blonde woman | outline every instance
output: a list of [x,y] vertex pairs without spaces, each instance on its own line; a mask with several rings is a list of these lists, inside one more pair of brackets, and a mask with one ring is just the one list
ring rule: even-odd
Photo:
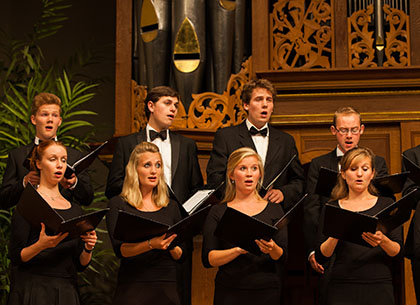
[[[351,243],[322,235],[320,245],[315,253],[317,262],[324,263],[335,254],[335,261],[332,267],[330,280],[328,284],[327,295],[327,304],[382,304],[394,304],[394,299],[392,282],[391,259],[400,253],[402,242],[402,231],[400,227],[386,235],[379,231],[374,233],[366,232],[361,236],[366,242],[366,246]],[[332,192],[331,204],[344,209],[369,215],[374,215],[393,202],[391,198],[377,196],[377,192],[372,184],[375,173],[374,162],[375,156],[369,148],[357,147],[346,152],[341,161],[341,169],[336,186]],[[323,219],[319,222],[323,225]]]
[[135,305],[142,304],[158,304],[166,305],[179,304],[176,279],[176,261],[180,261],[183,254],[183,248],[179,246],[172,247],[171,243],[176,236],[165,237],[165,235],[153,238],[146,241],[135,243],[126,243],[113,238],[113,234],[117,220],[118,210],[126,211],[136,215],[149,218],[170,225],[175,223],[182,218],[177,204],[169,199],[167,193],[167,187],[164,180],[162,157],[157,146],[151,143],[143,142],[135,147],[130,156],[126,169],[126,173],[121,194],[111,199],[109,203],[110,210],[107,217],[107,225],[112,244],[117,257],[121,259],[116,291],[113,304]]
[[[81,271],[89,264],[97,238],[95,231],[87,232],[78,239],[66,240],[67,234],[51,235],[41,222],[41,229],[35,229],[15,210],[12,219],[12,231],[9,250],[13,268],[13,274],[8,304],[13,305],[80,305],[77,284],[77,271]],[[65,146],[59,142],[49,140],[41,143],[34,149],[32,156],[31,167],[39,176],[38,192],[52,208],[56,210],[64,219],[69,219],[82,214],[80,206],[69,202],[62,196],[59,190],[59,184],[63,179],[67,164],[67,151]]]
[[204,228],[204,234],[202,258],[205,267],[219,267],[215,282],[214,304],[242,305],[247,304],[280,304],[281,294],[281,271],[287,248],[287,229],[280,230],[269,241],[261,240],[255,240],[261,251],[261,255],[257,256],[231,244],[215,237],[214,232],[221,218],[228,207],[232,208],[269,224],[273,224],[284,215],[281,205],[269,202],[259,196],[258,191],[263,179],[263,168],[261,159],[255,151],[247,147],[243,147],[233,152],[229,157],[227,167],[225,197],[222,204],[213,206],[207,218]]

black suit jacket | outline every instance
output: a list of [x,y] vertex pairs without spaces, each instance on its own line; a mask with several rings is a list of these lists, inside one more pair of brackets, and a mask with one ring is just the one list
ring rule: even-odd
[[[2,208],[5,209],[9,208],[17,204],[21,194],[24,190],[23,183],[23,178],[28,174],[29,170],[23,165],[25,160],[33,149],[34,147],[34,143],[29,144],[12,150],[10,150],[0,192],[0,203]],[[83,171],[77,176],[78,180],[76,186],[73,190],[60,188],[60,192],[65,198],[71,202],[77,201],[80,205],[89,205],[93,199],[93,189],[90,183],[89,175],[87,171]],[[68,164],[72,164],[84,156],[80,151],[67,147],[68,161],[67,159]]]
[[[241,147],[249,147],[256,150],[252,137],[249,133],[245,122],[238,125],[224,128],[217,131],[213,142],[213,147],[207,167],[207,182],[209,186],[214,187],[218,186],[223,181],[225,181],[227,162],[228,158],[232,152]],[[290,135],[279,130],[269,125],[269,141],[266,159],[264,167],[264,177],[263,186],[268,185],[280,172],[297,151],[294,139]],[[302,167],[297,156],[290,165],[285,173],[277,180],[273,186],[274,189],[280,189],[284,196],[283,206],[286,210],[299,200],[304,188],[304,175]]]
[[[411,221],[406,241],[405,250],[405,254],[409,259],[415,259],[420,262],[420,206],[418,203],[420,200],[420,192],[417,192],[415,199],[415,203],[414,207],[416,211]],[[413,148],[406,150],[403,154],[409,159],[415,163],[415,164],[420,165],[420,145]],[[405,195],[415,188],[419,188],[420,186],[413,181],[409,178],[406,179],[403,190],[403,195]],[[403,161],[402,164],[402,172],[406,172],[406,169]],[[417,277],[420,275],[414,275]]]
[[[203,180],[197,156],[197,147],[194,141],[190,139],[169,131],[171,146],[171,152],[172,156],[171,165],[172,183],[171,187],[180,203],[184,202],[197,190],[203,186]],[[114,153],[112,162],[108,176],[106,190],[105,194],[109,199],[121,193],[125,174],[125,168],[129,160],[130,155],[136,145],[147,140],[146,131],[144,129],[139,132],[122,137],[118,141]]]
[[[305,247],[308,254],[315,249],[317,241],[317,234],[319,218],[321,214],[322,207],[329,201],[329,197],[322,196],[315,193],[316,186],[318,181],[319,172],[322,166],[323,167],[338,171],[338,161],[336,153],[336,148],[334,150],[326,154],[313,159],[310,164],[307,176],[306,189],[308,196],[304,204],[304,223]],[[388,169],[385,160],[379,156],[375,156],[375,164],[376,176],[379,177],[384,176],[388,174]]]

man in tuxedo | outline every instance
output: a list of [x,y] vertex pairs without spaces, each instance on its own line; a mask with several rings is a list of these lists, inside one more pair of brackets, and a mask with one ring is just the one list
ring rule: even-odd
[[[165,181],[172,190],[178,202],[183,203],[196,191],[203,186],[203,180],[197,156],[197,147],[194,141],[169,130],[177,114],[180,97],[178,92],[169,87],[164,86],[160,86],[152,89],[147,95],[145,102],[145,111],[148,121],[146,128],[136,133],[121,137],[117,143],[108,177],[106,189],[106,197],[111,198],[121,193],[125,174],[125,169],[132,151],[136,145],[144,141],[151,142],[157,145],[162,155],[164,169]],[[182,267],[182,274],[181,285],[179,289],[182,304],[187,305],[191,303],[191,285],[192,245],[190,242],[189,246],[188,257]]]
[[[304,204],[304,223],[305,245],[309,261],[313,269],[319,273],[324,274],[324,268],[315,259],[314,251],[317,243],[317,232],[319,219],[322,208],[329,199],[328,197],[322,196],[315,193],[317,183],[321,167],[328,168],[339,172],[339,161],[346,151],[358,146],[359,140],[366,127],[362,124],[360,113],[351,107],[341,107],[334,113],[333,123],[330,127],[331,133],[336,137],[337,145],[335,149],[328,153],[319,157],[313,159],[310,164],[307,176],[306,190],[308,196]],[[381,157],[375,156],[375,169],[377,177],[383,176],[389,174],[385,160]],[[325,278],[320,284],[320,295],[322,304],[322,296],[327,280]]]
[[[415,213],[411,221],[409,229],[407,236],[405,247],[405,256],[411,260],[411,264],[415,291],[416,297],[419,303],[420,297],[420,206],[418,203],[420,200],[420,193],[418,190],[414,198],[414,205]],[[405,157],[414,163],[418,166],[420,166],[420,145],[407,150],[403,153]],[[410,178],[407,178],[403,188],[403,195],[405,195],[417,188],[420,188],[420,181],[414,181]],[[402,166],[402,172],[407,171],[404,160],[403,159]]]
[[136,145],[144,141],[151,142],[157,145],[162,155],[164,165],[165,181],[175,194],[177,200],[181,203],[185,202],[194,192],[203,186],[203,180],[197,156],[197,147],[194,141],[169,130],[178,112],[179,96],[178,92],[169,87],[161,86],[152,89],[148,94],[145,101],[145,111],[148,121],[146,128],[136,133],[121,137],[118,142],[115,149],[112,162],[108,176],[106,190],[106,195],[109,199],[121,193],[125,174],[125,168],[128,162],[130,154]]
[[[57,140],[57,129],[62,124],[61,111],[61,101],[56,95],[49,93],[40,93],[34,97],[31,113],[31,122],[35,127],[36,135],[33,143],[11,150],[9,154],[0,192],[0,202],[2,208],[6,209],[16,205],[24,189],[28,182],[34,185],[38,185],[40,177],[36,171],[29,168],[28,158],[36,145],[43,141],[54,139]],[[68,180],[64,177],[60,183],[60,191],[65,198],[71,202],[76,201],[82,205],[89,205],[93,199],[93,191],[88,173],[85,171],[76,176],[74,173]],[[83,154],[75,149],[67,147],[68,164],[72,164],[81,158]]]
[[252,80],[244,86],[241,97],[244,109],[249,113],[247,119],[240,125],[223,128],[216,132],[213,143],[213,147],[207,167],[207,181],[208,185],[215,187],[225,180],[227,161],[230,154],[240,147],[249,147],[257,151],[262,159],[264,166],[264,177],[263,186],[267,186],[284,168],[294,155],[297,155],[286,170],[275,182],[264,198],[275,203],[282,203],[286,210],[299,200],[304,188],[304,173],[298,158],[294,139],[288,134],[276,129],[268,123],[273,112],[275,89],[269,81],[264,79]]

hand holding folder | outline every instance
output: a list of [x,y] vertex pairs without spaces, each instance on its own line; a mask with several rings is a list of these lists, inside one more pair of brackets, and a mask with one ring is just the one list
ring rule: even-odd
[[374,233],[378,230],[385,234],[386,234],[395,229],[410,219],[412,207],[415,204],[413,199],[418,189],[412,191],[400,199],[382,210],[374,216],[367,215],[362,213],[347,210],[328,204],[325,207],[325,214],[323,232],[325,236],[333,237],[338,239],[347,241],[361,245],[368,246],[367,242],[363,240],[361,236],[363,232],[369,232]]
[[260,255],[261,251],[255,242],[255,240],[263,239],[267,241],[271,239],[275,234],[279,230],[286,226],[293,218],[307,195],[306,193],[294,206],[273,225],[268,224],[258,219],[240,212],[228,206],[218,225],[214,233],[215,236],[233,244],[256,255]]
[[30,183],[28,183],[21,196],[16,208],[22,216],[35,228],[41,228],[41,222],[45,224],[45,226],[55,234],[69,232],[69,238],[76,238],[83,234],[96,228],[109,209],[104,209],[69,219],[66,220],[51,207],[36,190]]
[[144,241],[157,236],[160,236],[166,233],[166,237],[176,234],[177,236],[171,244],[176,245],[189,239],[200,231],[211,206],[208,205],[178,222],[172,225],[165,224],[151,219],[130,213],[121,210],[118,212],[118,216],[114,234],[114,238],[121,241],[131,243]]

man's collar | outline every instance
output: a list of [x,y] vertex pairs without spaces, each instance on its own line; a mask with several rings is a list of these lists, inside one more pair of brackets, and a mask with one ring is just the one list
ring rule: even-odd
[[265,129],[263,128],[268,128],[268,123],[265,124],[262,128],[258,128],[254,125],[253,125],[247,118],[245,122],[248,130],[252,127],[256,128],[258,130]]
[[338,157],[342,157],[344,154],[340,149],[338,145],[337,144],[336,151],[336,156]]
[[[39,145],[42,140],[40,140],[40,138],[36,136],[35,135],[34,143],[35,145]],[[58,141],[57,137],[56,135],[53,139],[54,141]]]

